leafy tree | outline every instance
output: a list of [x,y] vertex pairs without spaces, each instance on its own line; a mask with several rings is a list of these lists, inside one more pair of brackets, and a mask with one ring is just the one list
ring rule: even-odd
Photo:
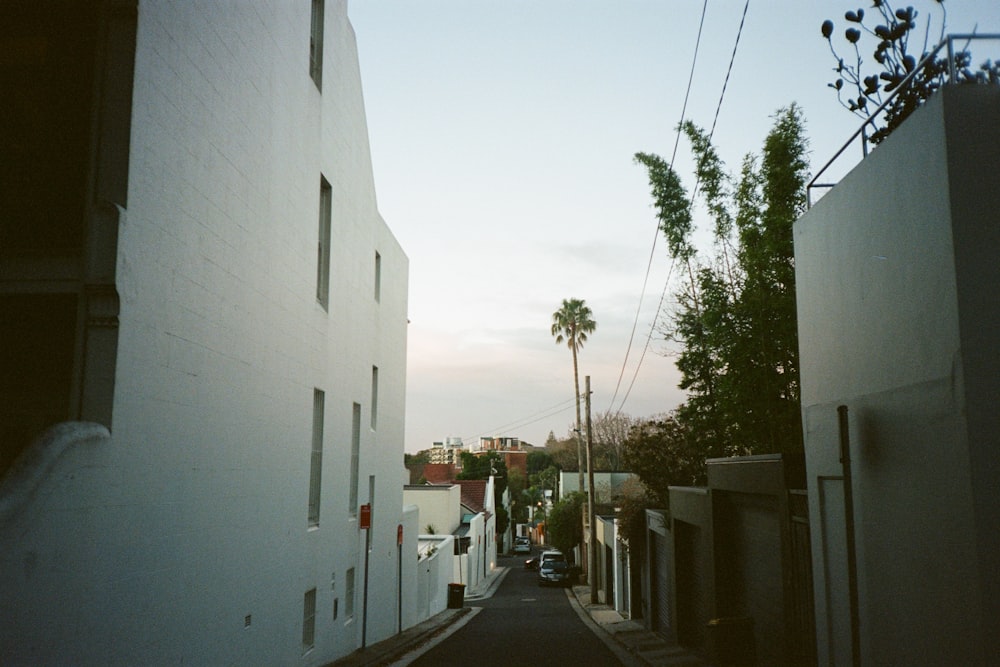
[[547,441],[546,451],[555,466],[564,471],[571,472],[580,470],[579,447],[578,449],[579,441],[574,434],[570,437],[563,439],[551,439]]
[[647,490],[646,495],[652,506],[664,508],[669,506],[668,487],[673,485],[684,486],[701,484],[705,482],[704,448],[691,431],[674,413],[643,420],[631,430],[624,446],[624,460],[629,469],[637,475]]
[[551,544],[572,559],[572,550],[583,541],[583,532],[582,509],[586,503],[586,494],[578,492],[569,494],[554,505],[548,516],[547,525],[547,535]]
[[501,535],[505,533],[509,525],[509,515],[506,509],[502,505],[498,503],[495,508],[495,530],[496,534]]
[[[527,454],[526,461],[526,469],[529,476],[537,473],[552,465],[553,461],[551,455],[545,451],[532,451]],[[550,438],[554,441],[554,435],[550,434]]]
[[694,229],[689,198],[678,176],[661,157],[639,153],[635,159],[647,167],[655,206],[671,257],[684,263],[687,271],[664,334],[682,346],[676,362],[687,398],[672,416],[688,443],[694,445],[704,458],[750,453],[799,452],[802,447],[800,415],[792,224],[805,209],[806,146],[800,109],[794,105],[779,111],[764,145],[762,158],[745,157],[738,182],[727,174],[706,133],[689,121],[681,127],[691,143],[696,160],[696,174],[707,211],[712,218],[715,254],[707,260],[700,258],[690,239]]
[[578,364],[578,353],[588,338],[596,329],[596,323],[593,319],[591,310],[582,299],[564,299],[559,310],[555,311],[552,316],[551,333],[555,338],[556,345],[566,342],[572,353],[574,378],[576,417],[577,451],[579,483],[578,489],[584,489],[583,476],[583,463],[580,396]]
[[629,431],[638,421],[623,413],[607,410],[594,416],[591,423],[593,444],[593,463],[595,470],[600,470],[616,472],[623,470],[622,454]]
[[404,465],[417,465],[430,463],[430,456],[428,450],[424,450],[414,454],[404,453]]
[[618,539],[628,550],[633,564],[641,563],[644,559],[646,536],[646,510],[661,507],[646,490],[642,483],[632,484],[631,480],[623,485],[621,497],[618,502],[616,516],[619,526]]
[[531,482],[533,486],[537,486],[543,491],[548,490],[553,492],[553,494],[557,491],[559,476],[559,470],[556,466],[552,465],[531,477]]
[[[844,16],[847,26],[842,35],[848,57],[842,57],[833,41],[836,26],[832,20],[825,20],[820,28],[837,63],[835,80],[828,85],[835,90],[840,104],[850,111],[865,119],[880,106],[892,92],[899,90],[886,107],[884,120],[873,122],[874,132],[867,139],[873,144],[878,144],[947,81],[949,69],[947,54],[927,58],[936,45],[928,43],[935,21],[928,15],[922,35],[913,32],[918,29],[918,11],[911,6],[894,10],[889,0],[876,0],[868,17],[863,9],[847,11]],[[966,48],[954,54],[957,82],[1000,83],[1000,64],[987,60],[974,72],[970,51]],[[873,71],[866,73],[861,44],[868,41],[874,42],[873,59],[877,65]],[[930,4],[940,9],[939,43],[945,36],[947,12],[943,0],[935,0]],[[901,86],[908,76],[912,77],[907,85]]]
[[528,480],[524,474],[517,468],[513,468],[508,471],[508,481],[507,488],[510,494],[512,509],[512,520],[516,523],[522,523],[526,522],[528,517],[527,506],[523,498],[523,493],[527,486]]

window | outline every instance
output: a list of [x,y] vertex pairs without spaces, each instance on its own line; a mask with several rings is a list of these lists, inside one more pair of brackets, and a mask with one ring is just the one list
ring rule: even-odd
[[381,290],[381,255],[376,250],[375,257],[374,293],[375,302],[380,302]]
[[351,516],[356,516],[358,511],[359,460],[360,449],[361,413],[361,405],[354,402],[353,409],[351,449],[350,474],[350,485],[349,512]]
[[323,33],[324,15],[324,0],[312,0],[311,30],[310,33],[310,55],[309,72],[311,77],[319,90],[322,90]]
[[371,411],[370,426],[372,430],[376,430],[377,426],[378,402],[378,367],[374,366],[372,368],[371,393]]
[[328,309],[329,301],[330,260],[331,227],[332,205],[332,188],[325,178],[321,176],[320,193],[317,271],[317,301],[322,305],[324,309]]
[[354,615],[355,580],[355,568],[350,568],[346,571],[345,582],[345,601],[344,610],[346,619],[351,619]]
[[308,527],[315,527],[319,525],[320,509],[321,481],[325,401],[325,395],[323,391],[314,389],[312,437],[310,468],[308,518]]
[[303,608],[302,645],[303,655],[314,648],[315,644],[316,595],[317,591],[313,588],[305,593]]

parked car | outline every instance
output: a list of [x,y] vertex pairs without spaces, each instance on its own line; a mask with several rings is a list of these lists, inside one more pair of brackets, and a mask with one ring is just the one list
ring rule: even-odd
[[566,561],[564,554],[558,550],[546,550],[536,557],[525,560],[525,569],[533,570],[537,570],[540,564],[546,561],[555,560],[562,561]]
[[550,585],[561,586],[567,586],[571,584],[570,569],[568,563],[564,560],[549,559],[541,562],[538,571],[538,586]]
[[530,538],[526,537],[516,537],[514,543],[514,547],[513,549],[514,553],[531,553],[531,545]]

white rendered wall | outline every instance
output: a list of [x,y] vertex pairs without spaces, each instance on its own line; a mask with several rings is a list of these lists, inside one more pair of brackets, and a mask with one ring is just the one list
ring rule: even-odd
[[[139,5],[128,206],[119,234],[118,282],[122,306],[111,440],[71,451],[59,462],[13,525],[4,526],[2,572],[6,603],[1,637],[5,664],[324,664],[359,647],[363,632],[369,645],[397,631],[397,526],[401,521],[402,493],[398,471],[402,455],[405,376],[407,259],[377,212],[354,38],[345,1],[326,0],[323,90],[319,92],[308,74],[310,2],[141,1]],[[367,626],[363,630],[364,538],[348,504],[352,407],[361,404],[359,503],[369,502],[369,478],[375,478]],[[316,257],[320,174],[333,189],[331,282],[328,312],[316,300]],[[326,392],[320,526],[307,527],[314,389]],[[303,651],[304,594],[317,589],[315,648]],[[346,572],[355,568],[354,617],[347,617]],[[372,429],[372,366],[378,366],[378,421]],[[381,297],[375,300],[375,252],[381,255]]]
[[428,533],[428,526],[433,526],[435,534],[440,535],[451,534],[457,529],[461,522],[461,487],[456,484],[448,486],[408,486],[404,488],[403,495],[404,503],[417,505],[420,509],[420,533]]
[[946,88],[917,112],[794,225],[803,411],[809,491],[819,664],[851,663],[844,498],[836,407],[846,404],[849,414],[857,545],[860,646],[864,664],[996,664],[998,541],[997,523],[1000,500],[1000,417],[996,408],[1000,362],[996,350],[1000,324],[994,287],[1000,281],[997,172],[1000,167],[1000,91],[990,85]]

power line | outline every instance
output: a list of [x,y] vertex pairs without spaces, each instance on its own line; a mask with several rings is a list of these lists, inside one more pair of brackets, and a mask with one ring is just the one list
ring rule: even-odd
[[[651,271],[660,230],[658,222],[654,230],[654,234],[642,288],[630,337],[622,367],[615,390],[610,402],[612,408],[621,385],[641,311],[642,304]],[[686,91],[678,124],[670,166],[672,170],[678,148],[682,125],[685,118],[687,105],[689,100],[705,18],[707,11],[708,0],[704,0]],[[646,343],[647,349],[657,317],[655,315]],[[636,375],[641,364],[641,360],[636,369]],[[633,376],[632,384],[634,384],[635,376]],[[642,357],[646,354],[644,349]]]
[[478,434],[467,438],[463,437],[463,442],[477,440],[481,437],[489,436],[533,424],[571,409],[575,406],[575,398],[565,400],[548,408],[539,411],[525,417],[508,423],[501,426]]
[[[710,143],[714,134],[728,84],[730,78],[748,10],[750,0],[746,0],[724,82],[716,108],[711,129],[708,138]],[[656,313],[647,336],[643,351],[637,364],[627,391],[615,413],[620,413],[634,385],[649,346],[656,323],[658,315],[662,308],[674,266],[672,261]],[[694,69],[693,61],[684,103],[681,120],[679,124],[670,165],[672,170],[676,155],[687,102],[690,92]],[[643,286],[643,291],[640,297],[640,307],[644,295],[652,261],[652,251]],[[697,176],[690,199],[689,206],[693,206],[699,183]],[[612,409],[621,381],[621,374],[616,389],[611,401]],[[622,370],[623,375],[632,341],[631,337]],[[701,23],[695,49],[695,60],[697,57],[698,45],[701,35]],[[701,21],[703,24],[707,5],[707,0],[703,6]],[[657,225],[657,236],[659,235],[659,226]],[[636,328],[633,324],[633,336]],[[636,322],[639,316],[637,309]]]

